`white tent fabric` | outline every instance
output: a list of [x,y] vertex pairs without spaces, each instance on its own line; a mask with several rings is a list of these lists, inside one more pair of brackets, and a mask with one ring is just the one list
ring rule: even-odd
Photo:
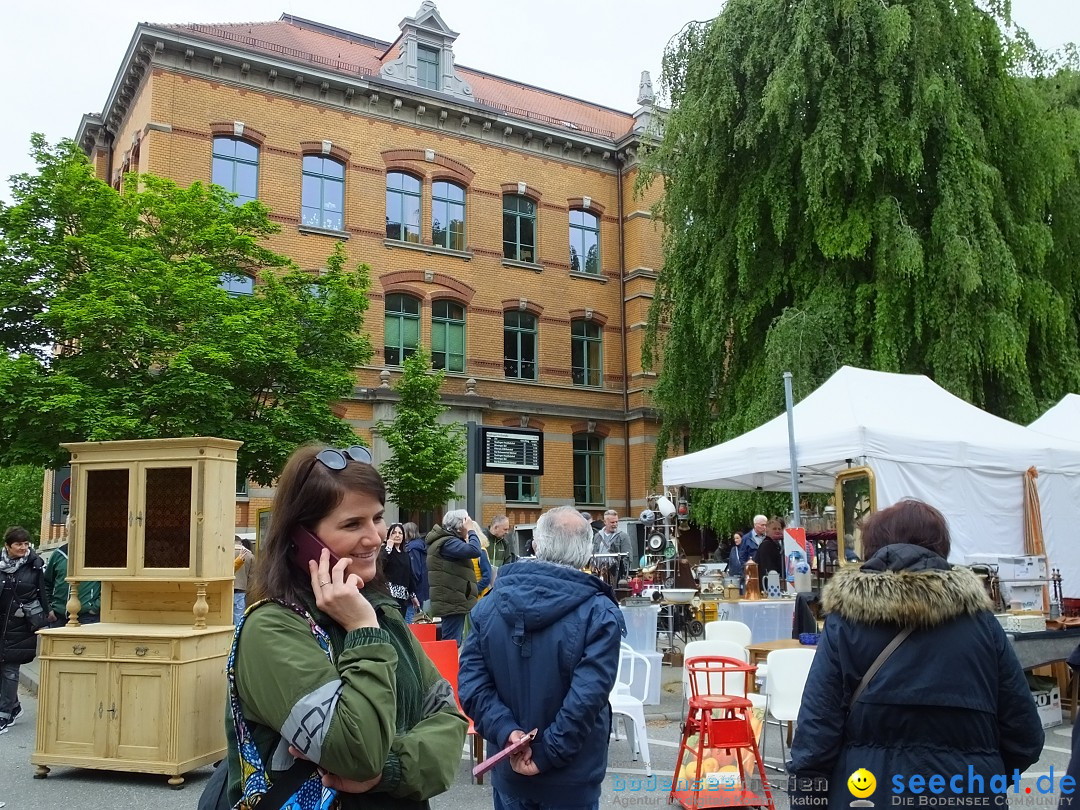
[[[1066,592],[1080,594],[1080,547],[1071,538],[1080,527],[1080,443],[1048,436],[992,415],[952,395],[925,376],[896,374],[844,367],[793,408],[800,492],[833,492],[835,474],[851,466],[869,466],[875,473],[879,509],[911,496],[937,506],[948,518],[953,541],[952,561],[963,562],[968,555],[986,553],[1023,554],[1023,472],[1032,465],[1038,469],[1047,552],[1053,566],[1061,568]],[[786,491],[790,488],[790,468],[786,414],[781,414],[766,424],[712,448],[663,461],[664,485],[722,489]]]
[[1073,441],[1080,441],[1080,394],[1070,393],[1040,417],[1029,425],[1030,428],[1039,432]]

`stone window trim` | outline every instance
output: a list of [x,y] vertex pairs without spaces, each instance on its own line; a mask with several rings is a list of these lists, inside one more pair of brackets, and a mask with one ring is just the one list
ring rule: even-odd
[[388,273],[381,276],[381,282],[384,288],[389,291],[389,287],[401,285],[408,290],[400,290],[394,289],[393,292],[406,291],[410,294],[423,299],[427,298],[425,294],[415,292],[416,288],[408,287],[410,282],[437,284],[446,289],[433,291],[430,296],[431,301],[443,298],[451,298],[467,307],[471,304],[476,292],[474,288],[463,282],[448,275],[440,273],[432,273],[416,270],[407,270]]
[[502,308],[504,312],[509,311],[523,311],[531,314],[539,318],[544,309],[542,305],[534,301],[526,299],[507,299],[502,301]]
[[427,182],[427,178],[424,172],[410,163],[398,161],[387,163],[385,175],[388,176],[393,173],[401,173],[409,175],[420,182],[422,187]]
[[467,310],[469,305],[469,301],[463,300],[459,293],[448,290],[436,290],[431,292],[428,299],[432,304],[437,301],[449,301],[459,305]]
[[394,294],[400,294],[408,296],[418,300],[421,311],[428,305],[427,294],[423,291],[404,283],[396,282],[392,282],[388,283],[385,277],[382,279],[383,285],[383,292],[384,298]]
[[501,190],[503,195],[523,196],[531,200],[535,203],[539,204],[542,197],[542,193],[534,187],[526,184],[515,183],[505,183],[501,185]]
[[[392,149],[383,151],[381,155],[384,162],[389,170],[392,163],[396,165],[418,162],[422,166],[410,166],[410,171],[414,174],[432,179],[454,179],[466,187],[470,186],[476,173],[463,163],[457,160],[430,150],[416,149]],[[449,177],[436,177],[432,175],[441,171],[447,173]],[[440,168],[424,169],[424,165],[429,165]],[[427,160],[430,152],[431,160]]]
[[328,157],[342,163],[347,167],[351,159],[351,152],[336,144],[330,143],[329,151],[324,151],[324,141],[305,141],[300,143],[300,150],[302,156],[314,155]]
[[265,134],[241,122],[213,122],[209,126],[212,137],[229,137],[247,141],[259,147],[263,146],[266,138]]
[[609,427],[601,423],[595,422],[577,422],[570,425],[570,431],[574,436],[585,435],[596,436],[606,440],[610,435],[611,431]]
[[586,204],[586,198],[580,197],[567,199],[567,207],[571,210],[580,210],[585,211],[597,216],[599,218],[603,217],[605,210],[605,206],[590,198],[588,200],[588,204]]
[[446,168],[440,167],[432,171],[428,178],[429,183],[442,182],[450,182],[462,187],[466,191],[466,199],[470,190],[469,179],[464,175]]
[[569,318],[571,321],[578,320],[584,320],[596,324],[602,328],[608,323],[608,317],[602,313],[593,310],[581,309],[574,309],[569,312]]
[[[534,429],[543,432],[545,427],[545,423],[529,415],[528,420],[527,428],[531,430]],[[513,428],[522,428],[522,417],[511,418],[503,419],[501,423],[504,427]]]

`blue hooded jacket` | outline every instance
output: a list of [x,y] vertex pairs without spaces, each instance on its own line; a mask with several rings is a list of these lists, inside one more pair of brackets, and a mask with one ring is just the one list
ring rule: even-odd
[[528,777],[514,773],[506,760],[496,765],[491,783],[500,793],[524,799],[542,798],[549,804],[582,805],[598,800],[606,770],[610,718],[609,695],[616,679],[624,621],[611,589],[596,577],[571,568],[540,561],[524,560],[501,569],[490,594],[471,611],[473,627],[461,652],[458,691],[464,709],[494,751],[504,748],[512,731],[540,730],[531,745],[532,758],[541,773]]
[[429,583],[427,565],[427,546],[423,536],[411,539],[404,548],[409,555],[414,585],[414,592],[421,605],[429,599]]

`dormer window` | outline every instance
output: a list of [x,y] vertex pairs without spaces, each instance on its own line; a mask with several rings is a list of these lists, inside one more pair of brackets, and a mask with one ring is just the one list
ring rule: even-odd
[[439,90],[439,60],[440,54],[438,49],[424,45],[417,45],[417,82],[419,87],[434,90]]

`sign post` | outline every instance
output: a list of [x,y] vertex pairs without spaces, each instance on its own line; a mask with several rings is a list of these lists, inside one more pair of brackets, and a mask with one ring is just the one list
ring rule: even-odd
[[477,519],[476,475],[481,474],[524,475],[543,475],[543,435],[541,431],[529,429],[479,425],[472,420],[466,424],[467,436],[466,506],[471,517]]

